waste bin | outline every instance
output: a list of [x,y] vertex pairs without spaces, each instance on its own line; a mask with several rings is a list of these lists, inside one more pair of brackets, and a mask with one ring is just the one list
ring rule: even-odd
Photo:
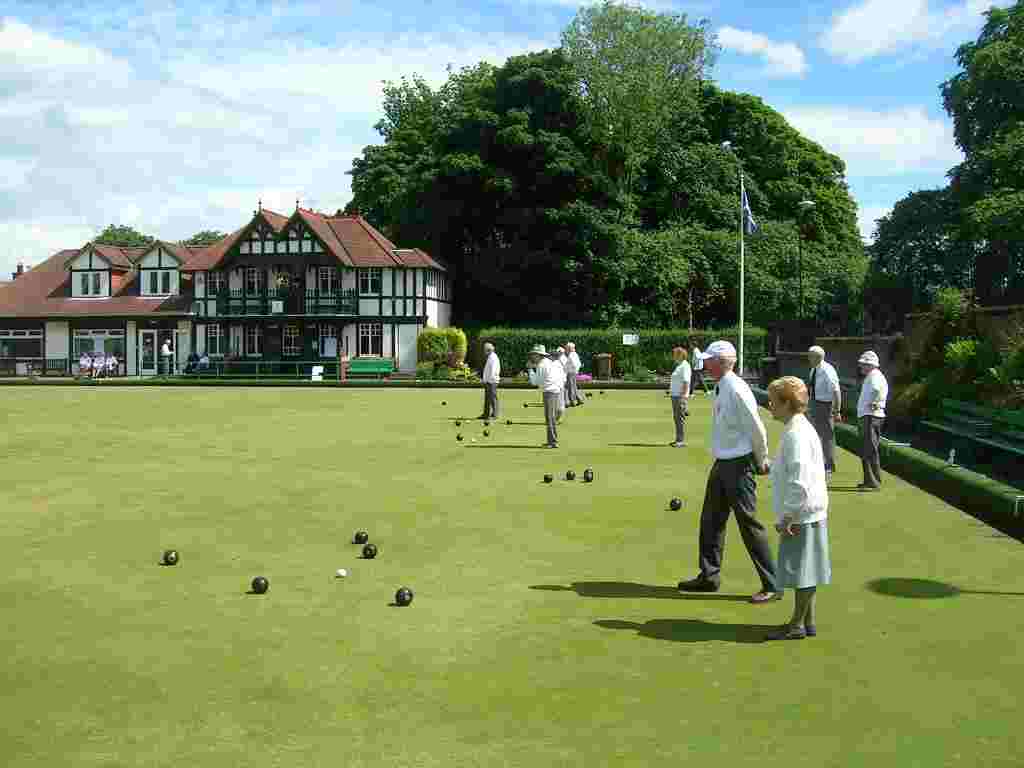
[[609,353],[598,353],[593,356],[594,364],[594,372],[595,378],[609,380],[611,379],[612,365],[612,355]]

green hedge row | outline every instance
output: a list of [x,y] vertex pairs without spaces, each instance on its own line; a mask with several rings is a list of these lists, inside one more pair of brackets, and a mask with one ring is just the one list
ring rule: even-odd
[[[637,366],[661,373],[669,373],[674,367],[671,355],[672,348],[677,345],[689,346],[689,341],[694,339],[703,351],[714,340],[725,339],[738,346],[738,328],[714,330],[605,328],[601,329],[544,329],[489,327],[476,330],[471,337],[468,363],[477,370],[483,366],[482,345],[488,341],[494,343],[502,365],[502,373],[511,375],[524,369],[529,351],[534,345],[543,344],[549,350],[571,341],[575,343],[581,360],[583,372],[594,374],[593,356],[598,353],[612,353],[614,370],[617,377]],[[744,355],[745,369],[750,370],[756,367],[765,352],[767,335],[765,329],[747,326],[744,335]],[[639,337],[639,344],[634,347],[621,344],[625,333],[636,333]]]
[[[879,450],[881,463],[884,470],[899,477],[1013,537],[1024,540],[1024,502],[1018,503],[1017,498],[1023,496],[1017,489],[959,466],[950,466],[946,461],[910,447],[882,442]],[[836,444],[856,455],[860,456],[861,440],[858,427],[852,424],[835,424]],[[755,396],[762,407],[767,405],[767,391],[754,387]]]

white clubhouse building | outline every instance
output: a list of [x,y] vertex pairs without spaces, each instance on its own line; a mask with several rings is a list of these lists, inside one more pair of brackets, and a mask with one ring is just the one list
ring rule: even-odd
[[62,252],[0,286],[0,375],[77,373],[79,357],[85,352],[117,355],[120,375],[145,376],[157,374],[161,347],[169,342],[176,370],[182,370],[190,354],[208,354],[212,360],[260,361],[265,369],[294,369],[299,362],[337,361],[339,355],[391,359],[397,372],[415,372],[417,333],[425,326],[446,327],[451,320],[451,285],[444,267],[420,249],[399,249],[359,215],[325,214],[298,207],[290,218],[259,207],[249,223],[216,243],[201,248],[157,241],[141,249],[91,243]]

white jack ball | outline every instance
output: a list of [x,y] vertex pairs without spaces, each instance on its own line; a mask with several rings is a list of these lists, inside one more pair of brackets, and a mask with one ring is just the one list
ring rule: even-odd
[[336,572],[336,576],[340,578],[346,577],[348,575],[348,571],[344,568],[339,568]]

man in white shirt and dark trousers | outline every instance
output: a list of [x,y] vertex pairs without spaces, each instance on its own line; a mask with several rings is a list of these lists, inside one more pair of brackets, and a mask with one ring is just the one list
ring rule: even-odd
[[165,340],[161,348],[160,356],[161,354],[162,371],[163,375],[170,375],[172,372],[171,360],[172,352],[169,340]]
[[690,358],[693,362],[692,367],[692,375],[693,379],[691,391],[696,391],[696,387],[699,382],[704,394],[708,394],[707,384],[703,376],[704,364],[703,356],[700,349],[694,340],[690,340]]
[[881,485],[881,474],[879,452],[880,435],[885,416],[885,408],[888,392],[887,380],[879,369],[879,359],[875,351],[867,351],[858,360],[859,369],[864,376],[857,408],[857,413],[862,441],[861,454],[864,480],[857,488],[866,491],[878,491]]
[[822,445],[826,478],[827,480],[835,470],[835,444],[834,425],[836,420],[841,418],[841,391],[837,371],[832,365],[824,360],[825,354],[821,346],[811,346],[808,351],[808,360],[811,367],[808,379],[809,409],[808,416],[820,439]]
[[765,528],[756,518],[756,474],[768,474],[766,430],[759,414],[757,404],[749,385],[732,371],[737,357],[735,347],[727,341],[714,341],[703,355],[706,370],[718,380],[713,408],[712,451],[715,460],[708,478],[701,516],[699,543],[700,574],[692,580],[679,583],[678,590],[692,592],[713,592],[718,591],[727,522],[731,511],[735,513],[741,535],[761,582],[761,590],[750,598],[752,603],[759,604],[778,599],[776,569]]
[[583,406],[584,402],[579,393],[577,377],[581,369],[581,362],[574,343],[569,341],[566,345],[567,354],[565,368],[567,377],[566,396],[568,407]]
[[559,363],[546,357],[545,346],[537,345],[530,350],[528,363],[530,382],[541,390],[543,399],[547,432],[547,441],[544,447],[551,448],[557,448],[557,423],[560,412],[560,402],[563,390],[562,369]]
[[486,342],[483,348],[486,359],[482,374],[482,381],[484,389],[484,399],[483,414],[477,419],[497,419],[499,414],[499,407],[497,390],[500,380],[500,360],[492,343]]
[[688,414],[687,409],[687,403],[690,393],[691,367],[687,359],[687,352],[684,347],[678,346],[673,349],[673,355],[676,365],[671,377],[670,391],[675,429],[675,441],[669,444],[673,447],[685,447],[685,420]]

